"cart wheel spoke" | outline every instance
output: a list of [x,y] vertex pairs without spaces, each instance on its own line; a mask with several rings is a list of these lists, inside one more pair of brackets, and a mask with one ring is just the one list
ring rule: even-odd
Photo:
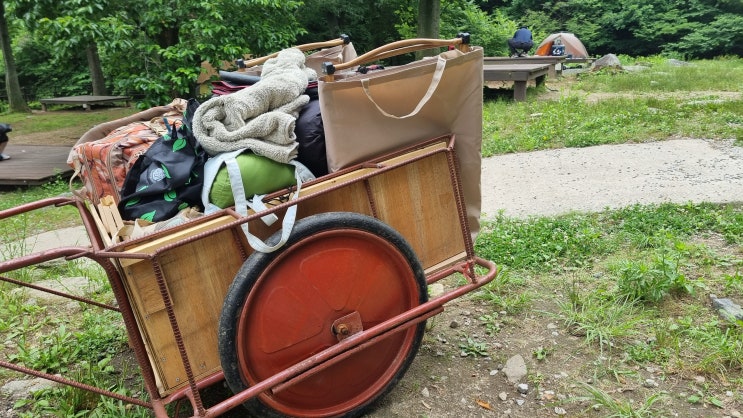
[[[396,231],[376,219],[354,213],[329,213],[312,216],[298,221],[288,243],[276,253],[253,253],[238,274],[226,297],[220,324],[220,353],[226,380],[233,391],[241,391],[339,342],[339,324],[350,332],[369,328],[418,305],[426,300],[425,276],[411,248]],[[423,335],[424,323],[387,337],[327,368],[309,376],[277,393],[262,395],[244,404],[252,413],[262,416],[356,416],[391,389],[407,369],[416,353]]]

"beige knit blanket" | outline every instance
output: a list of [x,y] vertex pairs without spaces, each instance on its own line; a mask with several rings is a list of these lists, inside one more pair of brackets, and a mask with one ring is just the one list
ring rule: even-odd
[[209,155],[247,148],[255,153],[286,164],[296,157],[298,145],[294,131],[296,119],[302,107],[309,102],[309,96],[303,94],[310,80],[314,80],[317,76],[315,71],[305,66],[305,56],[299,49],[291,48],[280,51],[277,56],[266,61],[263,67],[260,82],[232,94],[211,98],[199,106],[193,117],[193,131],[196,138]]

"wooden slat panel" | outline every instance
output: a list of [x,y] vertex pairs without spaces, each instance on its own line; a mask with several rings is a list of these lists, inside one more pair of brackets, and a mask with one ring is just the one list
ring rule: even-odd
[[11,140],[3,153],[10,155],[11,159],[0,162],[0,185],[35,185],[44,184],[58,174],[67,179],[74,171],[66,163],[71,148],[62,146],[19,145],[15,144]]
[[380,219],[402,234],[411,245],[425,270],[433,266],[464,252],[465,248],[446,157],[443,153],[436,155],[396,169],[377,177],[372,178],[370,182]]
[[[228,288],[243,262],[231,231],[227,230],[166,252],[161,256],[161,266],[173,307],[192,367],[197,379],[221,369],[218,353],[218,327],[219,317]],[[157,373],[161,394],[168,394],[187,384],[187,378],[150,261],[141,261],[125,268],[126,281],[151,358],[152,363]]]

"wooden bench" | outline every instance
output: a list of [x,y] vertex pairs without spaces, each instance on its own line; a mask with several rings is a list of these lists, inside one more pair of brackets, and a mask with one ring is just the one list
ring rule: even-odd
[[526,100],[527,81],[535,79],[537,86],[543,83],[549,71],[550,64],[491,64],[485,63],[483,68],[484,76],[484,81],[514,81],[514,101],[522,101]]
[[484,65],[493,64],[550,64],[548,75],[549,78],[557,78],[562,72],[563,64],[566,60],[568,56],[527,56],[523,57],[484,57]]
[[42,111],[46,111],[49,104],[57,104],[80,105],[86,110],[90,110],[91,105],[95,104],[119,102],[123,101],[128,108],[131,98],[127,96],[103,96],[81,95],[79,96],[75,96],[41,99],[40,100],[42,107]]

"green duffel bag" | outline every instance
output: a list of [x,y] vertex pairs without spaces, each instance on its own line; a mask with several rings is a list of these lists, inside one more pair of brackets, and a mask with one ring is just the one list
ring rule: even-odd
[[[295,166],[278,162],[268,158],[248,152],[244,152],[234,157],[240,170],[243,187],[245,191],[245,196],[264,195],[296,184],[295,171]],[[234,205],[235,201],[228,171],[226,166],[222,165],[218,171],[209,192],[209,198],[212,204],[220,208],[226,208]]]
[[[250,208],[257,212],[267,211],[260,219],[269,226],[279,219],[276,214],[270,213],[262,200],[263,195],[295,185],[297,185],[289,200],[295,200],[299,194],[302,183],[313,180],[314,176],[307,167],[295,160],[290,161],[288,165],[244,150],[238,150],[215,155],[208,159],[204,166],[204,186],[202,190],[202,201],[206,215],[233,205],[237,213],[247,217]],[[250,245],[254,250],[267,253],[277,250],[288,240],[296,218],[296,205],[290,205],[286,211],[281,224],[282,235],[279,241],[271,245],[250,233],[248,222],[240,225]]]

